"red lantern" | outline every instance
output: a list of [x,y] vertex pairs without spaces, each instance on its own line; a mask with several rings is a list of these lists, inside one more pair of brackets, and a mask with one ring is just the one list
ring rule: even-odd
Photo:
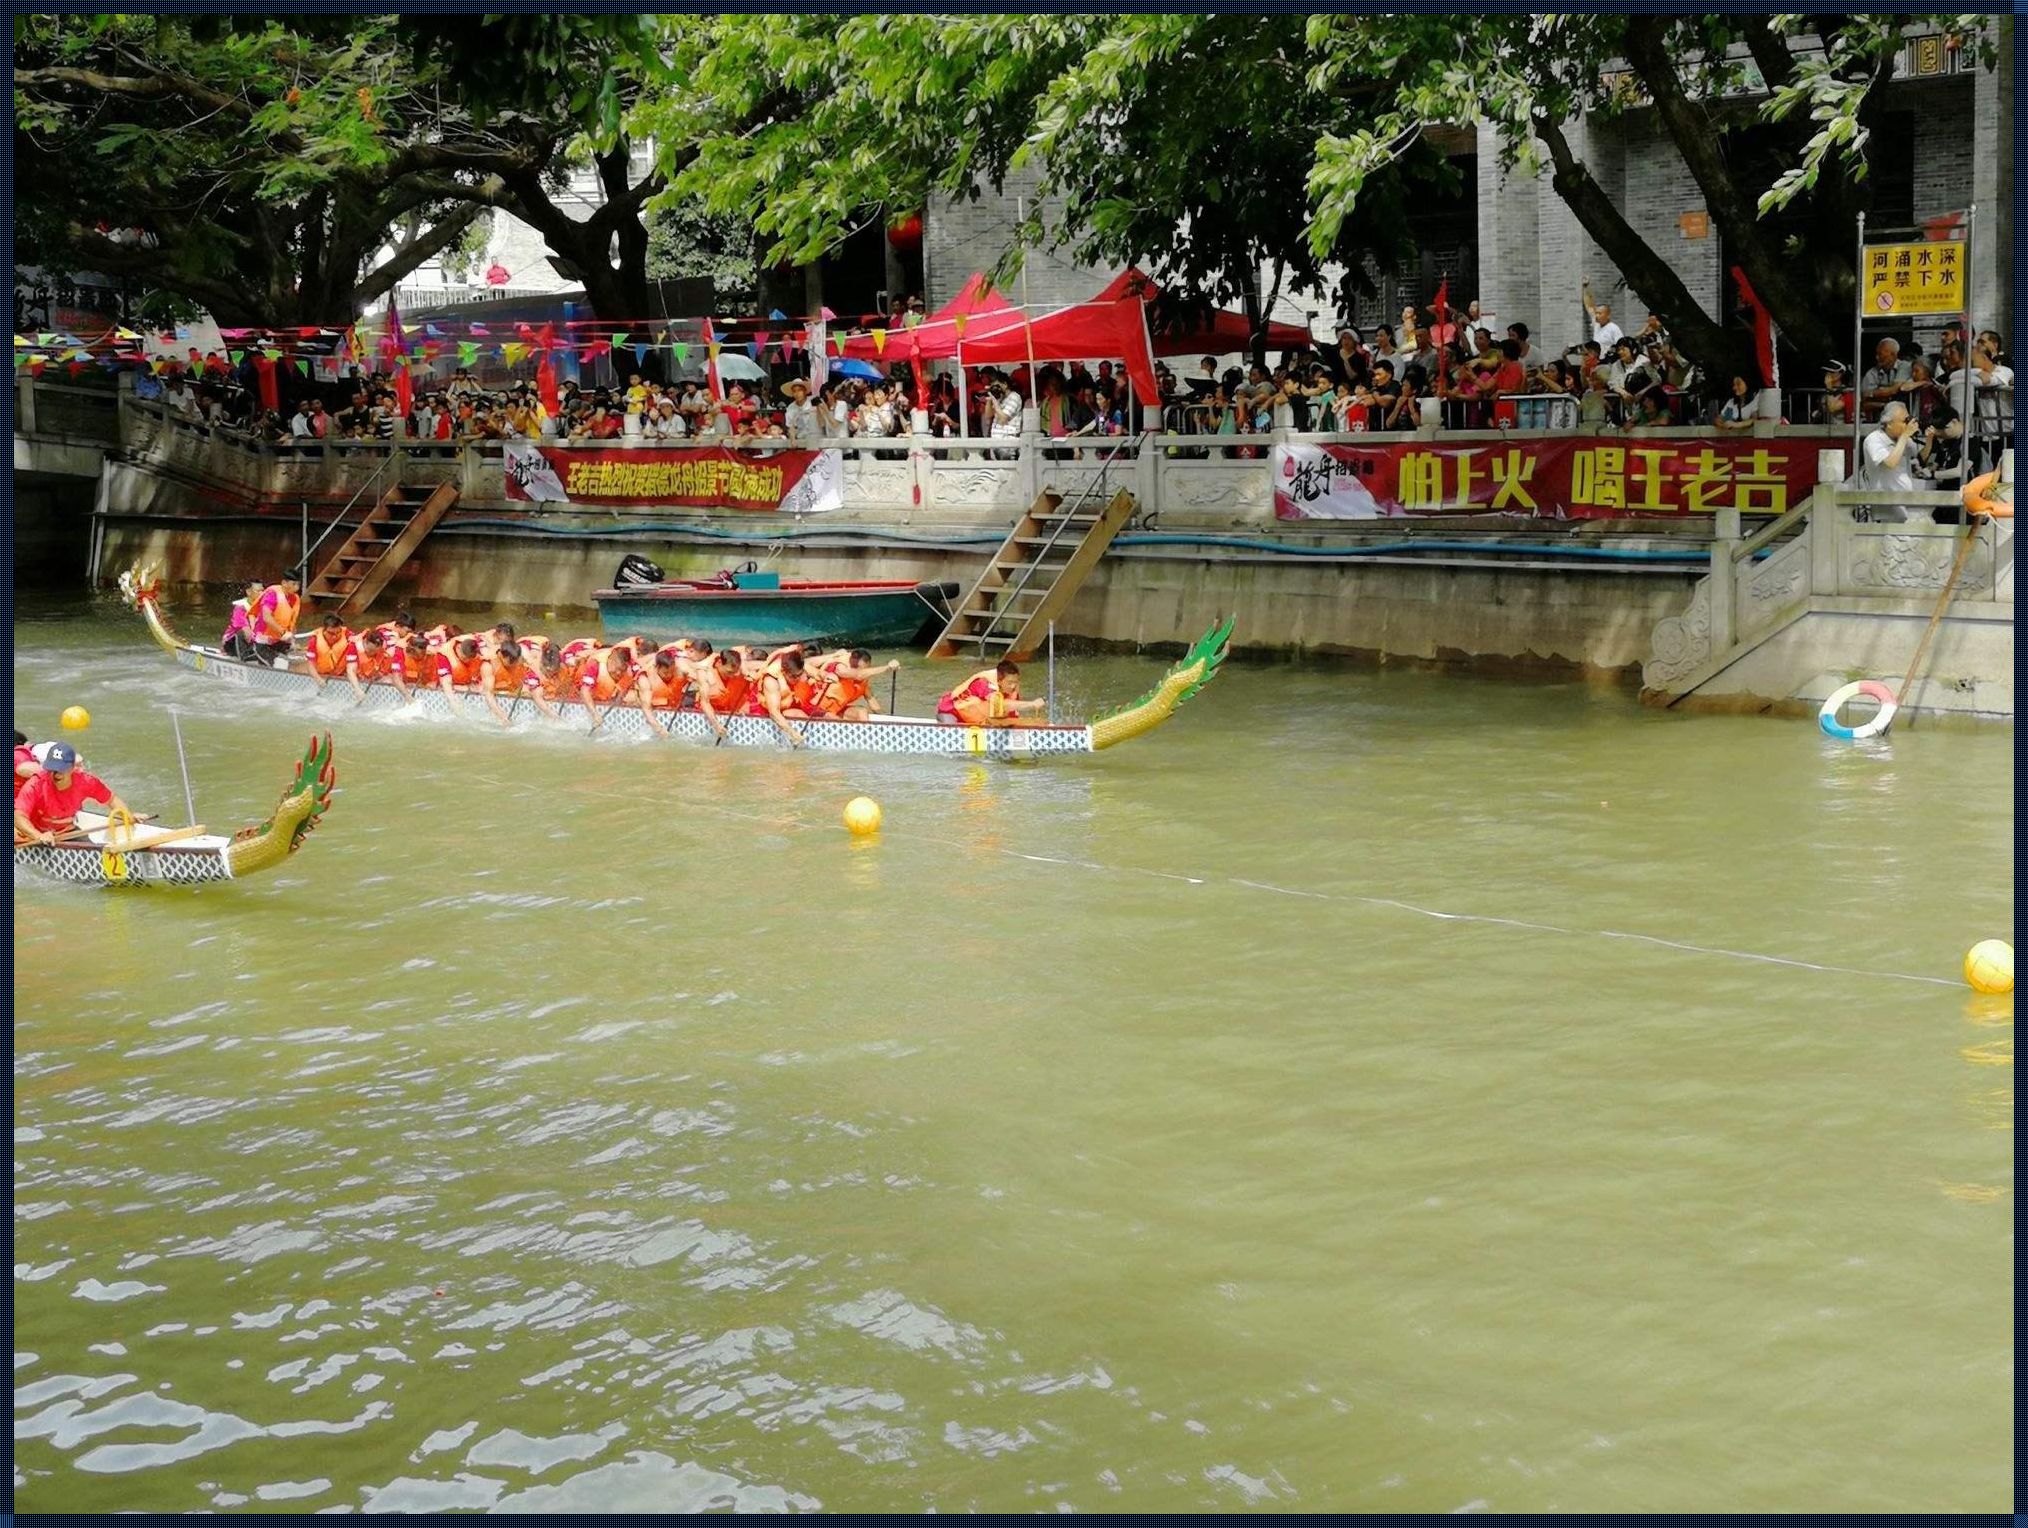
[[887,230],[890,243],[899,251],[912,252],[920,248],[923,239],[924,225],[920,215],[911,213],[891,223]]
[[485,274],[485,281],[492,286],[505,286],[511,281],[511,273],[496,259],[489,267]]

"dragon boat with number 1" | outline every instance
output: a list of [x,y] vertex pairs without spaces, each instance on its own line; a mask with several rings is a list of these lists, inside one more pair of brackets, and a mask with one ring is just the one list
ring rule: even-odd
[[329,808],[335,777],[332,742],[328,733],[312,737],[291,783],[266,821],[227,836],[208,834],[201,825],[165,829],[91,811],[79,811],[74,829],[54,844],[17,841],[14,852],[15,868],[70,885],[119,886],[151,884],[192,885],[239,879],[279,865],[295,853]]
[[[1095,752],[1152,732],[1213,678],[1225,660],[1232,622],[1228,620],[1210,630],[1137,702],[1082,723],[971,726],[919,717],[880,715],[865,720],[799,719],[794,724],[814,751],[962,756],[1020,759]],[[169,629],[159,607],[159,585],[138,569],[121,575],[120,587],[128,602],[140,611],[154,640],[184,668],[237,688],[315,698],[321,688],[300,659],[283,668],[237,659],[218,649],[182,640]],[[364,685],[364,699],[346,701],[380,713],[411,709],[445,720],[462,717],[498,726],[478,692],[460,691],[449,697],[435,687],[413,687],[405,694],[392,684],[376,680]],[[604,711],[601,730],[624,738],[667,737],[706,744],[717,741],[706,716],[693,708],[644,714],[637,706],[616,705]],[[582,701],[554,701],[562,720],[550,720],[533,703],[509,699],[510,730],[574,728],[583,734],[590,719]],[[778,749],[787,745],[771,718],[732,714],[721,718],[728,746]],[[341,681],[328,687],[350,696]]]

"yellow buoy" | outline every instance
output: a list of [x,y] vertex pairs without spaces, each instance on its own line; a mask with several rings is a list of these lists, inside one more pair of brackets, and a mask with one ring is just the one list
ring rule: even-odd
[[65,709],[61,715],[61,726],[66,730],[84,730],[90,726],[90,716],[85,707],[74,705]]
[[2011,993],[2014,985],[2014,953],[2010,944],[2000,939],[1987,939],[1979,942],[1968,951],[1964,960],[1964,976],[1968,984],[1978,992],[1993,995]]
[[855,835],[869,835],[879,831],[883,814],[880,805],[869,797],[861,796],[850,800],[844,808],[843,819],[845,826]]

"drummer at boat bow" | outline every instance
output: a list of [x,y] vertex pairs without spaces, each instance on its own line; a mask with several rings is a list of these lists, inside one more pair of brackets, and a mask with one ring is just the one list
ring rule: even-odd
[[300,610],[300,584],[294,573],[288,573],[261,594],[255,607],[252,639],[256,657],[269,662],[289,655]]
[[29,780],[15,799],[15,839],[50,845],[75,828],[77,811],[87,801],[105,802],[109,814],[128,812],[124,802],[103,782],[79,767],[75,747],[59,741],[48,748],[42,772]]

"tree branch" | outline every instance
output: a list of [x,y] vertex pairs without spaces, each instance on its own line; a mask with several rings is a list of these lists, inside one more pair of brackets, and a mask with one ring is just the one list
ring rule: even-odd
[[1719,140],[1696,105],[1686,97],[1664,43],[1665,18],[1639,14],[1629,18],[1625,33],[1626,56],[1646,88],[1668,133],[1705,200],[1709,212],[1727,236],[1728,253],[1735,255],[1770,313],[1791,338],[1812,350],[1824,350],[1830,338],[1821,316],[1793,279],[1793,263],[1784,256],[1760,221],[1756,201],[1742,190],[1726,165]]
[[259,311],[260,299],[254,290],[240,286],[224,278],[200,275],[177,268],[172,244],[164,243],[151,247],[119,244],[74,222],[66,230],[67,239],[85,263],[108,274],[141,276],[154,284],[204,305],[215,315],[230,323],[237,316]]
[[1744,40],[1770,92],[1780,89],[1792,80],[1794,69],[1793,56],[1785,40],[1777,36],[1765,15],[1746,15],[1739,18]]
[[427,235],[399,246],[383,264],[362,278],[353,291],[353,301],[363,308],[390,290],[404,277],[457,241],[484,208],[476,200],[452,212]]
[[1686,354],[1712,370],[1735,367],[1747,352],[1742,337],[1734,335],[1707,314],[1672,267],[1647,243],[1598,185],[1587,168],[1575,159],[1558,121],[1540,113],[1531,120],[1534,133],[1549,150],[1553,166],[1552,185],[1583,226],[1625,276],[1633,290],[1663,321]]

